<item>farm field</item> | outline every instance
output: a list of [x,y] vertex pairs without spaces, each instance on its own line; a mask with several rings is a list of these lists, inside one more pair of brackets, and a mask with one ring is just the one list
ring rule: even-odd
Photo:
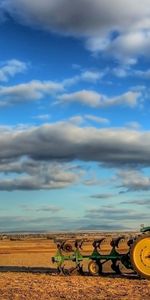
[[[105,299],[115,299],[119,300],[124,299],[143,299],[143,295],[146,300],[150,299],[150,282],[147,280],[141,280],[134,274],[122,268],[123,275],[115,275],[110,268],[109,263],[105,268],[105,275],[93,277],[88,275],[87,268],[88,261],[84,263],[85,276],[78,275],[66,276],[61,276],[57,274],[56,266],[51,261],[51,257],[56,253],[56,245],[51,238],[44,237],[40,238],[29,237],[16,239],[18,238],[0,240],[0,299],[3,300],[7,299],[11,300],[20,299],[18,300],[28,299],[44,299],[42,300],[51,299],[55,300],[58,299]],[[83,253],[91,253],[92,248],[90,240],[87,240],[83,248]],[[105,251],[110,252],[110,245],[111,235],[108,235],[106,240],[103,246]],[[124,251],[126,243],[122,243],[121,246],[120,251]],[[57,236],[58,239],[63,237],[70,239],[70,236]],[[65,267],[72,267],[72,263],[68,262]],[[90,235],[91,240],[98,237],[95,235]]]

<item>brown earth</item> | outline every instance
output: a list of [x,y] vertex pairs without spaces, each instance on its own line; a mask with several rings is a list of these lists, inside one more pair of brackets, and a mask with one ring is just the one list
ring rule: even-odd
[[150,300],[150,282],[146,280],[140,280],[132,278],[120,278],[109,276],[111,277],[70,276],[66,277],[62,276],[56,276],[41,274],[17,273],[11,273],[2,273],[0,276],[0,299],[3,300],[47,300],[49,299],[54,300],[58,299],[73,300],[85,300],[83,299],[90,300],[122,300],[120,299],[129,300],[139,300],[141,299],[146,300]]
[[[129,274],[123,269],[124,274],[120,276],[110,273],[109,264],[104,271],[108,272],[104,276],[92,277],[86,273],[86,276],[63,276],[57,275],[55,267],[51,262],[51,257],[55,254],[56,248],[54,243],[51,239],[41,238],[27,238],[29,239],[11,240],[0,240],[0,300],[33,300],[64,299],[68,300],[81,299],[89,300],[108,299],[108,300],[115,299],[119,300],[124,299],[138,300],[141,299],[146,300],[150,299],[150,281],[140,279],[135,275]],[[84,252],[89,253],[91,252],[91,243],[87,242],[84,248]],[[109,236],[108,239],[103,245],[104,249],[109,251]],[[122,242],[122,250],[126,247]],[[87,264],[85,263],[85,272],[87,269]],[[71,263],[69,263],[68,267],[72,267]]]

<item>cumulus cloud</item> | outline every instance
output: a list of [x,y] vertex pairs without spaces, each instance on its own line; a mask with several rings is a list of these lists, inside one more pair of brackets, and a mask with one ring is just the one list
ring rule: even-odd
[[125,93],[115,97],[109,98],[106,96],[95,91],[91,90],[80,90],[82,91],[78,91],[71,93],[65,93],[57,97],[58,101],[57,100],[56,104],[61,103],[69,103],[78,102],[82,104],[82,105],[86,105],[92,107],[108,107],[112,106],[123,105],[128,106],[132,108],[136,106],[141,95],[141,93],[139,92],[133,91],[129,91]]
[[147,176],[143,175],[143,173],[136,170],[132,170],[133,169],[129,170],[123,170],[118,173],[118,180],[121,180],[121,187],[126,189],[126,191],[146,191],[150,190],[150,178]]
[[87,47],[93,51],[103,51],[115,56],[119,59],[123,59],[128,63],[136,62],[137,57],[142,54],[148,56],[150,44],[149,40],[150,28],[150,15],[149,0],[132,0],[132,7],[130,0],[125,1],[115,0],[103,0],[78,0],[74,1],[68,0],[54,0],[50,1],[46,0],[41,1],[37,0],[30,1],[28,0],[1,0],[1,10],[12,17],[19,22],[30,26],[44,29],[50,31],[72,36],[85,38]]
[[104,75],[100,73],[95,71],[96,72],[92,71],[86,71],[81,74],[81,79],[86,80],[84,81],[95,82],[103,76]]
[[99,80],[105,75],[105,71],[101,72],[96,71],[86,70],[87,71],[83,71],[78,75],[76,75],[70,78],[68,78],[63,81],[63,85],[66,86],[68,86],[76,84],[79,82],[83,81],[92,83],[96,83]]
[[[143,30],[139,31],[141,30],[130,32],[124,33],[112,41],[110,42],[108,46],[106,46],[104,50],[108,52],[108,54],[114,55],[119,60],[124,62],[124,64],[134,65],[137,61],[137,59],[138,55],[143,56],[148,56],[149,51],[150,47],[150,27],[146,30],[148,31]],[[150,14],[149,17],[150,19]]]
[[83,125],[89,123],[93,122],[96,123],[100,124],[107,125],[110,123],[109,119],[100,117],[98,117],[94,115],[88,114],[90,115],[76,115],[69,118],[68,121],[74,124],[78,125],[83,124]]
[[[14,161],[9,160],[1,162],[0,167],[0,173],[2,173],[3,177],[0,181],[0,190],[5,190],[9,191],[16,190],[28,190],[51,189],[57,189],[66,187],[78,181],[81,175],[81,172],[76,172],[70,171],[67,165],[54,162],[53,163],[41,161],[40,162],[36,161],[27,158],[20,160],[14,162]],[[16,176],[11,176],[13,174]]]
[[[32,81],[15,85],[10,86],[6,86],[0,85],[0,107],[2,107],[24,103],[28,101],[36,101],[42,99],[46,96],[56,95],[56,100],[53,104],[59,104],[72,103],[77,102],[83,105],[86,105],[94,108],[101,107],[108,107],[121,105],[122,106],[127,106],[131,108],[135,107],[143,94],[142,95],[142,91],[138,90],[128,91],[120,95],[114,96],[109,98],[109,97],[96,91],[92,90],[81,90],[70,93],[63,93],[65,88],[65,82],[45,81],[36,80],[32,80]],[[88,115],[84,118],[91,120],[99,122],[103,122],[107,123],[107,119],[101,120],[95,117]]]
[[86,90],[82,90],[77,92],[71,93],[66,93],[62,95],[58,96],[58,103],[64,103],[75,102],[79,102],[79,103],[93,107],[98,107],[100,105],[101,99],[101,95],[98,93],[94,91]]
[[137,78],[149,80],[150,78],[150,69],[141,70],[139,69],[135,69],[137,68],[132,69],[130,66],[126,65],[120,65],[112,69],[107,69],[107,73],[105,70],[104,76],[106,74],[111,74],[117,76],[115,77],[124,78],[129,76],[131,77],[135,77]]
[[10,105],[14,105],[17,103],[23,103],[27,101],[34,101],[42,99],[46,95],[51,95],[56,92],[59,92],[63,90],[63,85],[60,83],[55,82],[51,81],[45,81],[33,80],[27,83],[22,83],[17,85],[11,86],[0,86],[0,107],[2,107]]
[[82,124],[86,124],[90,122],[95,123],[106,125],[108,125],[110,122],[110,120],[106,118],[98,117],[94,115],[90,115],[92,114],[88,115],[76,115],[69,118],[68,121],[74,124],[78,125]]
[[76,115],[71,117],[67,120],[73,124],[78,125],[83,124],[85,120],[84,118],[85,117],[80,115]]
[[[133,68],[129,65],[123,64],[124,63],[120,64],[113,68],[105,68],[105,69],[101,71],[102,77],[109,75],[109,76],[113,76],[118,77],[122,79],[126,78],[127,77],[140,79],[145,80],[149,80],[150,78],[150,69],[143,69]],[[138,87],[139,86],[137,86],[136,91]],[[142,84],[141,87],[142,89]],[[143,88],[144,90],[144,85]]]
[[27,69],[28,67],[26,63],[25,62],[14,59],[7,61],[4,63],[0,65],[0,81],[2,81],[6,82],[10,79],[9,78],[14,76],[19,73],[24,73]]
[[150,165],[150,131],[137,131],[124,128],[125,129],[105,128],[99,129],[92,127],[84,127],[84,128],[74,125],[69,122],[59,122],[57,123],[49,124],[37,127],[33,127],[24,129],[18,128],[20,129],[2,130],[0,137],[0,158],[1,162],[6,159],[15,159],[20,157],[27,156],[37,161],[42,160],[70,160],[94,161],[121,164],[137,164]]
[[[0,190],[5,190],[9,191],[16,190],[30,190],[47,189],[64,188],[70,185],[78,183],[79,181],[87,185],[104,184],[104,180],[99,180],[95,177],[91,178],[82,177],[86,174],[81,168],[73,168],[71,164],[77,160],[87,162],[97,162],[103,165],[113,167],[122,168],[116,176],[113,182],[117,183],[117,187],[123,189],[123,191],[138,191],[142,190],[147,191],[150,189],[150,178],[139,171],[131,169],[134,167],[150,167],[150,132],[138,131],[125,128],[120,129],[110,128],[108,129],[104,128],[100,129],[92,127],[80,127],[69,122],[59,122],[57,123],[49,124],[36,127],[3,128],[0,135],[0,175]],[[129,168],[129,170],[123,168],[125,166]]]

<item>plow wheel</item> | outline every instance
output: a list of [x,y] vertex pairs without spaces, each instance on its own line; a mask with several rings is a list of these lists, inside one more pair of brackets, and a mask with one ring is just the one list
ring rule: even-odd
[[93,260],[91,260],[88,265],[88,268],[90,275],[94,276],[98,275],[102,273],[102,264],[99,262],[97,262]]
[[133,244],[131,248],[130,255],[131,265],[132,263],[133,268],[140,276],[145,278],[150,279],[150,235],[144,235],[140,237],[133,243]]

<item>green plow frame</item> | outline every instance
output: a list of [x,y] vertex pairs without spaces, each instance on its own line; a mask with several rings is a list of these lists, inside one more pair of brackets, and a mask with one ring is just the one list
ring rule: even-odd
[[[71,255],[64,255],[64,253],[63,248],[61,244],[57,244],[57,250],[56,255],[52,258],[52,262],[57,264],[57,268],[59,273],[65,274],[68,273],[72,273],[75,271],[80,272],[78,273],[83,274],[83,267],[82,263],[85,259],[89,261],[88,268],[91,275],[95,275],[103,273],[102,272],[102,267],[106,262],[111,261],[111,266],[112,270],[119,274],[121,273],[119,267],[118,263],[119,261],[128,269],[132,269],[132,267],[130,261],[129,250],[128,252],[124,254],[120,254],[117,250],[119,242],[122,238],[123,237],[120,237],[116,239],[111,241],[111,246],[112,248],[109,254],[105,255],[101,254],[100,247],[101,244],[104,239],[96,240],[93,243],[93,252],[89,255],[82,255],[82,245],[83,241],[75,241],[75,249],[73,250]],[[64,265],[65,261],[71,261],[75,263],[75,267],[67,271],[65,270]]]
[[[66,274],[70,274],[76,271],[81,274],[84,274],[83,269],[83,264],[85,260],[88,261],[88,270],[91,275],[98,275],[103,273],[103,265],[109,261],[111,264],[111,269],[117,274],[121,273],[120,269],[120,265],[124,266],[126,269],[130,269],[135,274],[143,278],[150,279],[150,227],[141,226],[140,233],[130,237],[129,236],[127,241],[124,236],[122,236],[112,239],[110,243],[111,249],[107,255],[103,248],[103,252],[101,246],[105,238],[97,239],[92,243],[93,249],[92,253],[88,255],[84,255],[82,251],[82,245],[84,241],[80,240],[75,240],[74,247],[66,241],[56,242],[57,246],[57,250],[56,255],[52,258],[52,262],[57,264],[58,273]],[[74,267],[67,270],[65,268],[65,263],[66,261],[74,262]],[[127,247],[120,251],[119,244],[121,240],[126,241]]]

